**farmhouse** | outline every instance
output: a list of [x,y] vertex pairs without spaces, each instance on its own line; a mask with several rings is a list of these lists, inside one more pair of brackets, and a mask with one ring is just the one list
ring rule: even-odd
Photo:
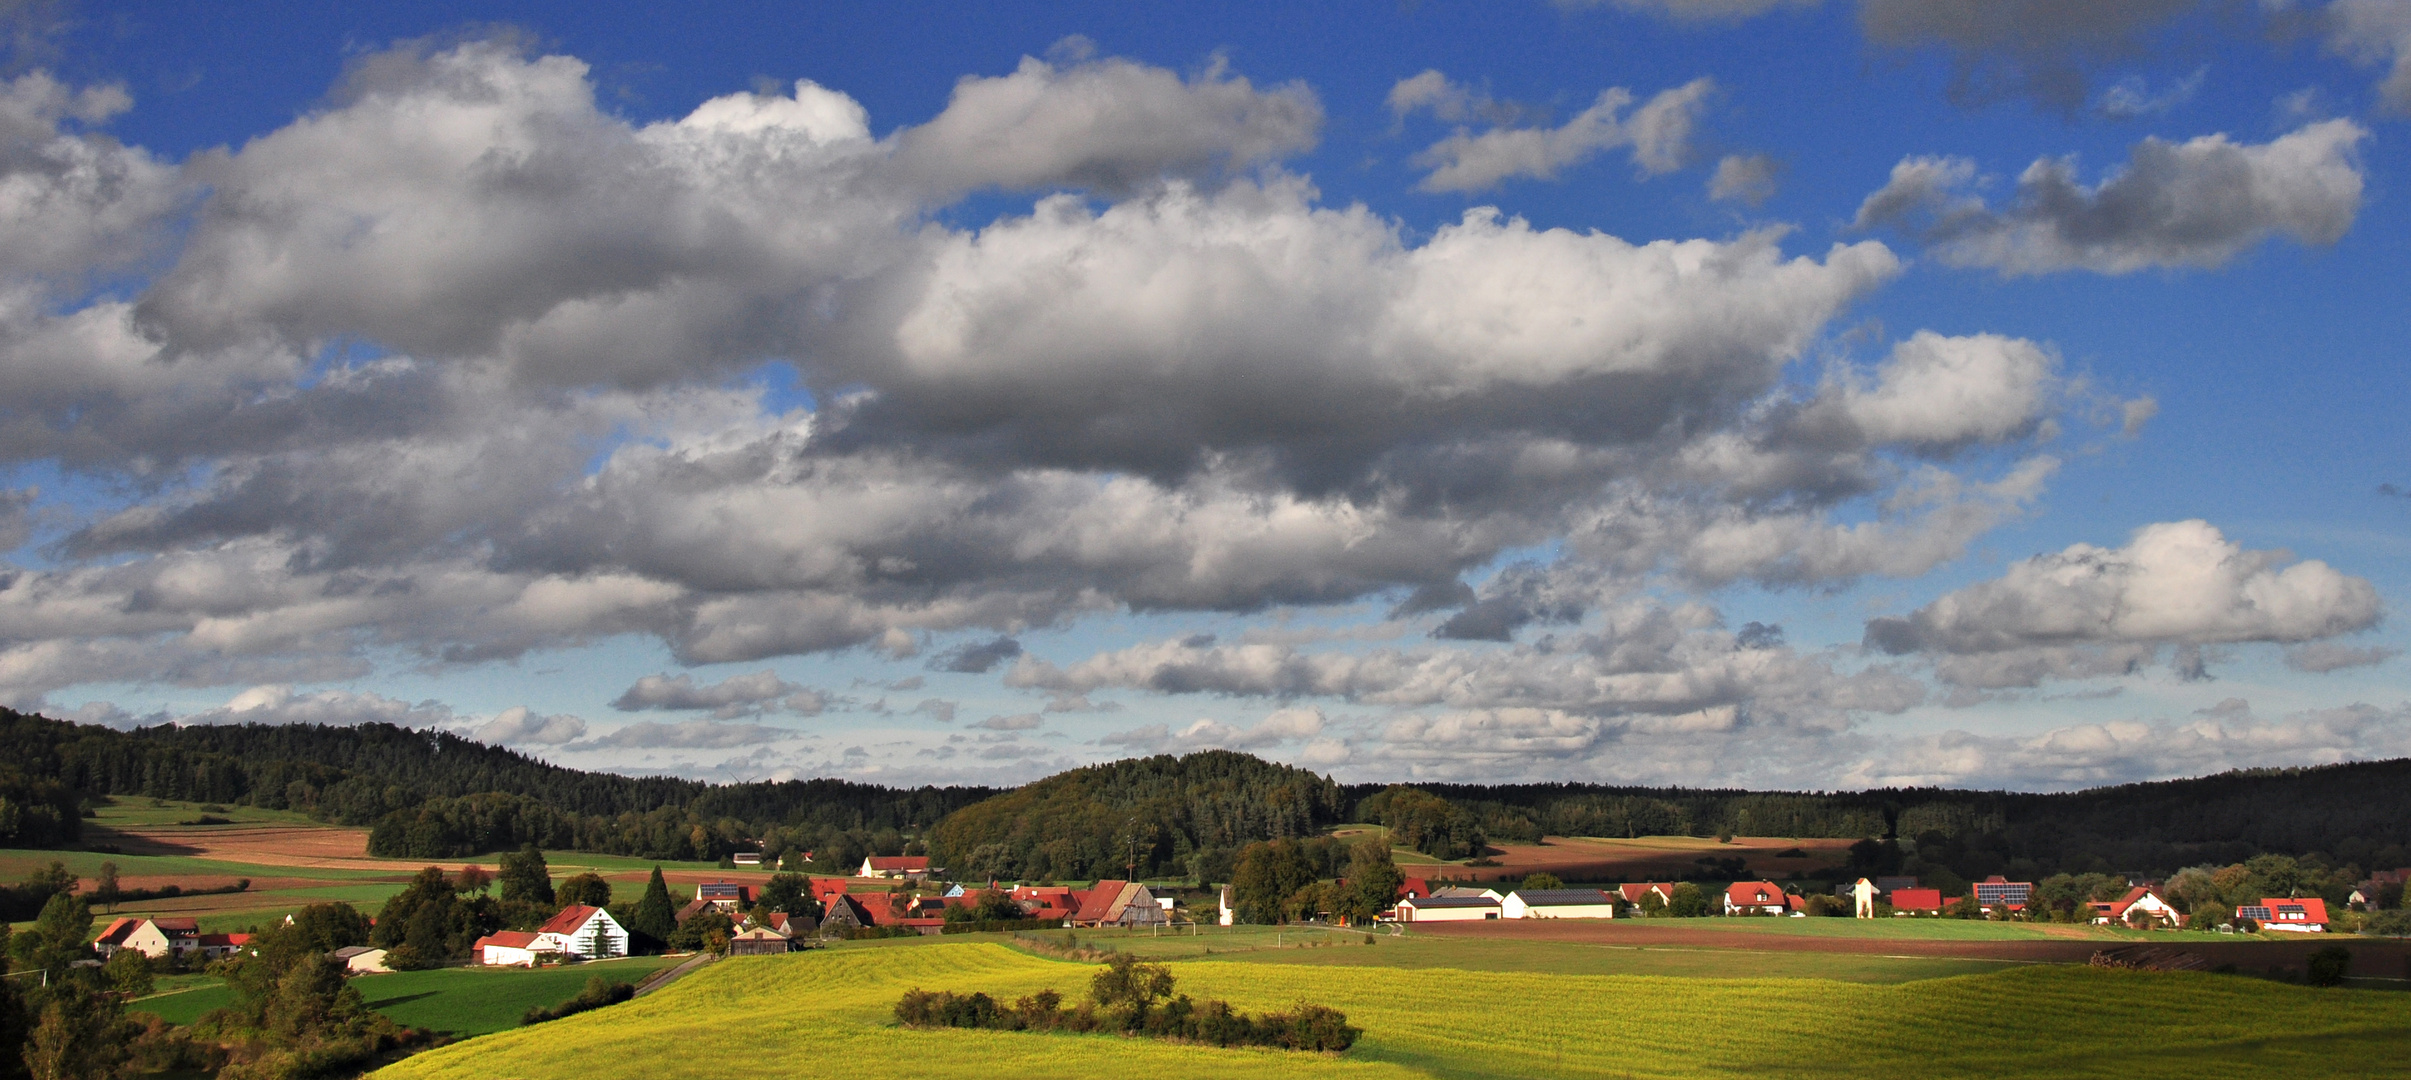
[[525,931],[499,931],[477,939],[473,946],[478,963],[489,966],[512,966],[535,967],[541,958],[557,956],[559,950],[551,940],[535,932]]
[[1916,915],[1936,915],[1941,913],[1945,903],[1941,890],[1930,888],[1900,888],[1892,891],[1890,900],[1895,916]]
[[1786,915],[1800,907],[1800,898],[1786,893],[1781,886],[1766,881],[1744,881],[1734,883],[1725,891],[1723,909],[1725,915]]
[[364,946],[351,946],[335,950],[330,957],[343,964],[348,975],[388,973],[392,970],[385,964],[388,950]]
[[794,943],[789,935],[766,925],[748,927],[731,937],[729,943],[729,956],[780,955],[791,951]]
[[571,905],[541,926],[536,932],[551,943],[551,948],[573,959],[586,960],[628,956],[628,935],[605,909],[586,905]]
[[901,878],[926,876],[934,871],[927,856],[895,856],[891,857],[867,856],[856,876],[882,878]]
[[2031,896],[2034,887],[2032,882],[2012,882],[1999,875],[1993,875],[1974,886],[1974,894],[1977,904],[1987,909],[2005,909],[2011,911],[2022,911]]
[[725,881],[699,883],[695,899],[733,914],[741,911],[750,905],[749,890],[743,884]]
[[1169,924],[1167,910],[1143,884],[1107,879],[1080,896],[1080,906],[1070,919],[1075,926],[1161,926]]
[[1624,903],[1639,906],[1645,897],[1653,893],[1657,895],[1661,903],[1670,902],[1675,886],[1672,882],[1644,883],[1627,883],[1619,886],[1618,894]]
[[1420,899],[1401,900],[1397,905],[1398,919],[1402,922],[1478,921],[1502,919],[1502,902],[1495,894],[1479,895],[1434,896]]
[[1030,919],[1069,920],[1079,911],[1080,899],[1071,888],[1064,886],[1017,886],[1008,894],[1023,910]]
[[253,935],[246,933],[196,934],[195,946],[205,959],[217,959],[234,955],[249,945]]
[[131,949],[154,959],[166,957],[171,953],[193,952],[202,948],[195,919],[189,918],[156,918],[128,917],[114,920],[94,943],[94,947],[104,959],[123,949]]
[[2237,920],[2249,919],[2257,922],[2263,930],[2305,933],[2325,933],[2328,917],[2323,898],[2264,898],[2258,904],[2239,906],[2236,915]]
[[2142,919],[2172,927],[2181,927],[2186,923],[2186,918],[2148,886],[2136,886],[2116,901],[2092,902],[2088,905],[2094,914],[2093,921],[2096,925],[2131,924]]
[[841,936],[851,931],[876,925],[868,907],[861,899],[838,891],[823,897],[824,912],[819,931],[825,935]]
[[1545,918],[1613,918],[1620,903],[1614,894],[1595,889],[1555,889],[1551,890],[1519,890],[1507,896],[1501,904],[1501,916],[1508,919]]

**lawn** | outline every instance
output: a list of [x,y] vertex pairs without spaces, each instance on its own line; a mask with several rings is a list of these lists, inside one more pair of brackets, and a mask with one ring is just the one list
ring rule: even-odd
[[2397,1076],[2411,1045],[2411,995],[2295,987],[2227,976],[2122,972],[2080,967],[2033,967],[1892,986],[1800,979],[1687,979],[1176,960],[1180,991],[1259,1012],[1306,1000],[1341,1008],[1367,1035],[1342,1057],[1184,1046],[1112,1037],[897,1028],[892,1003],[908,988],[982,990],[1008,998],[1050,987],[1078,996],[1094,967],[1035,958],[994,943],[945,943],[918,949],[844,950],[719,962],[656,995],[528,1032],[508,1032],[432,1051],[382,1070],[386,1080],[486,1080],[497,1077],[639,1080],[682,1070],[695,1062],[740,1060],[767,1074],[821,1075],[835,1062],[977,1062],[980,1072],[1036,1075],[1115,1074],[1235,1077],[1766,1077],[1839,1062],[1858,1075],[2192,1078],[2207,1069],[2242,1075]]
[[[402,1024],[464,1036],[485,1034],[515,1028],[528,1007],[555,1005],[576,995],[591,977],[600,975],[633,983],[673,961],[662,957],[638,957],[535,970],[513,969],[453,968],[358,977],[352,981],[370,1007]],[[131,1011],[152,1013],[176,1024],[189,1024],[206,1012],[232,1003],[232,990],[211,979],[206,985],[138,1000],[128,1007]]]

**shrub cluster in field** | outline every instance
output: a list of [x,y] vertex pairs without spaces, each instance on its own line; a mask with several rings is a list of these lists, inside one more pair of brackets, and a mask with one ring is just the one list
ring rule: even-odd
[[1117,1032],[1224,1046],[1266,1046],[1309,1051],[1345,1051],[1363,1032],[1347,1024],[1344,1012],[1303,1001],[1291,1012],[1251,1016],[1237,1012],[1225,1001],[1194,1002],[1186,995],[1173,996],[1174,978],[1163,964],[1138,964],[1129,954],[1118,954],[1092,981],[1089,1001],[1067,1010],[1059,993],[1047,988],[1006,1005],[985,993],[960,994],[912,989],[894,1006],[897,1019],[906,1026],[1073,1032]]
[[578,995],[556,1006],[550,1007],[532,1007],[522,1016],[521,1025],[527,1026],[557,1019],[630,1000],[635,995],[635,987],[626,981],[608,980],[603,975],[595,975]]

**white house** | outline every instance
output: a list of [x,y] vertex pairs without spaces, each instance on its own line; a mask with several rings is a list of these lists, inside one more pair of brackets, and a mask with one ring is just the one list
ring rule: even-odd
[[105,958],[122,949],[130,949],[154,959],[165,957],[171,952],[182,953],[201,949],[196,921],[191,918],[155,918],[127,917],[116,919],[99,936],[93,947]]
[[628,934],[603,908],[586,905],[571,905],[535,931],[541,941],[540,949],[546,947],[571,959],[584,960],[628,956]]
[[1619,905],[1618,897],[1597,889],[1555,889],[1551,890],[1519,890],[1508,895],[1501,904],[1502,917],[1509,919],[1548,918],[1613,918]]
[[856,876],[870,878],[905,878],[926,876],[934,872],[927,856],[897,856],[891,857],[867,856]]
[[2238,908],[2237,918],[2254,920],[2263,930],[2305,933],[2325,933],[2328,917],[2323,898],[2306,898],[2264,898],[2256,905],[2245,905]]
[[2098,925],[2131,924],[2136,913],[2143,913],[2152,921],[2171,927],[2182,927],[2187,920],[2177,909],[2149,887],[2138,886],[2130,889],[2120,900],[2105,902],[2094,902],[2089,905],[2094,915],[2093,922]]
[[1761,881],[1734,882],[1725,892],[1724,914],[1729,916],[1751,914],[1784,915],[1798,908],[1797,900],[1776,883]]
[[559,951],[556,943],[535,932],[523,931],[499,931],[480,938],[473,945],[478,963],[490,966],[511,966],[534,967],[541,959],[558,955]]
[[1475,921],[1496,920],[1502,917],[1502,903],[1494,893],[1487,896],[1436,896],[1418,899],[1412,898],[1399,901],[1397,907],[1399,922]]

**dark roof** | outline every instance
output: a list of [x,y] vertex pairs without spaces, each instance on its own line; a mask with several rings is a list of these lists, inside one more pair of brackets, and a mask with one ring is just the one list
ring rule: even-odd
[[1466,907],[1499,907],[1500,901],[1478,896],[1453,896],[1451,897],[1435,897],[1402,901],[1419,909]]
[[1528,906],[1566,906],[1603,904],[1612,902],[1610,895],[1598,889],[1552,889],[1548,890],[1520,890],[1513,894]]

